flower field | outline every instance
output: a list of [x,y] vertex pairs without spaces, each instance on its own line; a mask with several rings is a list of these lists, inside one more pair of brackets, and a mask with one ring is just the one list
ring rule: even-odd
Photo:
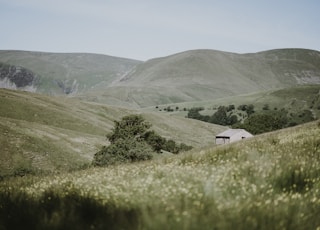
[[102,168],[91,168],[74,172],[48,176],[32,176],[3,180],[0,184],[0,229],[9,229],[15,227],[28,226],[34,229],[184,229],[320,229],[320,121],[300,126],[262,135],[233,144],[185,153],[173,156],[164,156],[147,162],[119,165]]

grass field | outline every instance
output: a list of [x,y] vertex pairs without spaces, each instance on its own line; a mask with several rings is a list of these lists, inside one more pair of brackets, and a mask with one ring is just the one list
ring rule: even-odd
[[[63,94],[63,89],[72,87],[76,90],[68,96],[47,96],[33,93],[0,89],[0,229],[280,229],[320,229],[320,120],[271,133],[267,133],[229,145],[214,146],[214,135],[228,128],[191,119],[183,118],[191,107],[205,107],[201,113],[212,115],[218,106],[253,104],[256,110],[262,110],[267,103],[270,110],[286,109],[290,115],[308,109],[316,120],[320,117],[319,52],[299,49],[281,49],[252,54],[237,54],[208,50],[189,51],[162,58],[153,59],[143,63],[138,61],[91,54],[56,54],[16,51],[0,51],[0,62],[26,67],[39,76],[38,92],[53,95]],[[107,144],[106,135],[112,130],[114,121],[131,114],[140,114],[160,136],[195,147],[191,151],[175,155],[168,153],[158,155],[152,160],[136,163],[94,168],[91,164],[93,155]],[[170,105],[174,112],[163,111]]]
[[320,120],[308,124],[261,135],[233,144],[195,151],[175,156],[165,156],[146,162],[120,165],[103,168],[90,168],[85,170],[48,176],[31,176],[3,180],[0,184],[0,228],[5,229],[15,228],[50,229],[225,229],[320,229]]
[[[320,85],[304,85],[302,86],[297,86],[281,89],[264,91],[253,93],[218,99],[205,101],[199,101],[169,104],[145,108],[144,111],[150,111],[167,113],[164,109],[168,107],[172,108],[174,111],[170,114],[184,117],[187,115],[189,108],[202,107],[205,109],[200,114],[211,116],[219,106],[235,105],[236,109],[239,105],[248,104],[246,105],[253,104],[256,111],[262,110],[265,105],[268,105],[270,110],[279,109],[283,108],[289,111],[289,113],[296,113],[303,110],[311,110],[316,119],[320,117]],[[175,108],[179,108],[176,112]]]
[[214,135],[227,128],[183,118],[169,116],[169,114],[162,114],[132,110],[124,108],[107,106],[95,103],[90,103],[64,97],[50,97],[43,95],[25,92],[0,89],[0,160],[0,178],[15,175],[32,174],[68,171],[85,167],[91,163],[94,154],[101,149],[103,145],[108,145],[106,134],[111,131],[114,124],[113,121],[130,114],[142,114],[144,118],[152,124],[152,128],[165,138],[172,139],[179,143],[185,143],[196,148],[214,143]]

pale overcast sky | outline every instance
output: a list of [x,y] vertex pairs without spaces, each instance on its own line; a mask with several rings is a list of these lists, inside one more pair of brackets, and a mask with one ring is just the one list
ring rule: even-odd
[[320,50],[320,0],[173,0],[0,0],[0,50],[22,50],[56,52],[78,52],[97,53],[142,60],[169,55],[179,52],[194,49],[212,49],[240,53],[256,52],[270,49],[283,48],[304,48]]

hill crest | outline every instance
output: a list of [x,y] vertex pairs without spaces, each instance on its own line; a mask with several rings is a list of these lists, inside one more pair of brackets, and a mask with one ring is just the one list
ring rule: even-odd
[[72,54],[60,54],[22,51],[0,51],[0,62],[7,64],[21,66],[31,71],[38,76],[36,92],[52,95],[66,94],[77,97],[87,101],[92,101],[112,105],[137,108],[167,104],[186,102],[210,100],[243,94],[307,84],[320,84],[320,51],[301,49],[277,49],[254,53],[241,54],[212,50],[191,50],[164,57],[152,59],[145,62],[102,55],[76,53]]
[[[281,49],[249,54],[239,54],[210,50],[199,50],[187,51],[166,57],[153,59],[138,65],[110,87],[104,97],[111,97],[115,100],[121,101],[125,100],[137,106],[144,107],[162,104],[196,101],[209,100],[272,89],[283,88],[305,84],[320,84],[320,52],[311,50],[297,49]],[[117,91],[122,93],[117,94]]]

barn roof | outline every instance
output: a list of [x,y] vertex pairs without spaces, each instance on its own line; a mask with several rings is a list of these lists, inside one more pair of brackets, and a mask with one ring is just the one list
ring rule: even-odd
[[241,133],[246,133],[251,135],[253,134],[251,134],[245,130],[243,129],[229,129],[215,136],[218,137],[232,137],[234,135]]

